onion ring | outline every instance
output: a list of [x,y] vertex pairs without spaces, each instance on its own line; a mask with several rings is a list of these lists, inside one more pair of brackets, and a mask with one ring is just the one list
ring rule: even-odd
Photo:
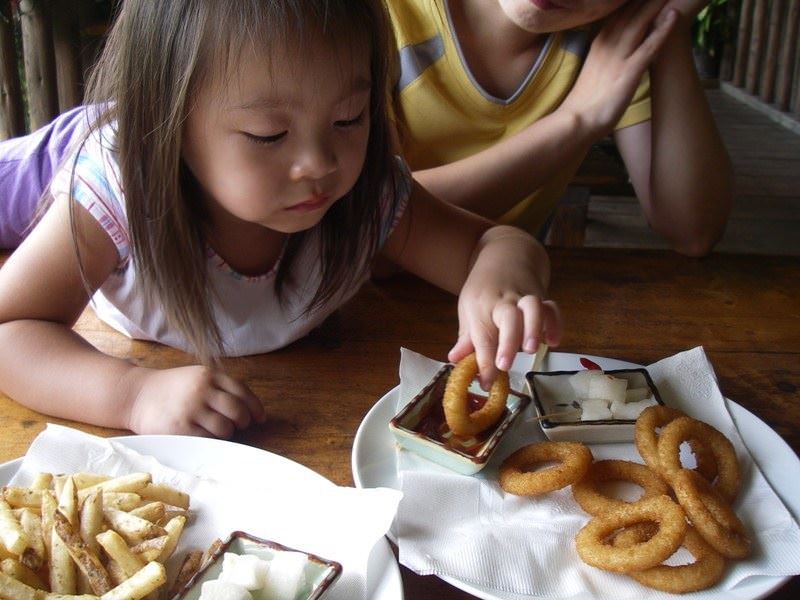
[[593,515],[598,515],[617,510],[633,503],[614,498],[600,492],[597,483],[604,481],[631,481],[645,490],[643,496],[634,502],[651,497],[669,494],[669,487],[659,475],[644,465],[622,460],[603,460],[592,464],[583,479],[572,485],[572,495],[584,511]]
[[[681,411],[664,406],[652,406],[644,410],[636,421],[635,428],[635,443],[638,451],[648,467],[659,474],[661,470],[658,454],[658,437],[655,430],[664,426],[675,419],[686,415]],[[696,470],[708,480],[713,481],[717,475],[717,465],[713,455],[699,440],[691,439],[689,444],[697,462]]]
[[679,448],[684,441],[691,439],[702,439],[703,443],[713,454],[716,460],[719,473],[715,486],[718,491],[728,502],[732,502],[738,492],[740,484],[740,476],[735,449],[729,440],[715,428],[703,422],[684,416],[676,419],[667,424],[662,430],[658,442],[658,453],[661,473],[671,484],[673,476],[683,469],[680,461]]
[[[628,575],[645,586],[674,594],[698,591],[711,587],[721,579],[725,568],[725,559],[710,546],[694,528],[688,526],[682,546],[695,558],[695,562],[677,566],[661,565],[637,572],[632,572]],[[616,547],[629,547],[636,543],[640,543],[650,538],[653,533],[645,528],[636,526],[620,531],[614,538],[612,544]]]
[[454,366],[449,375],[442,401],[446,422],[453,433],[460,436],[473,436],[487,429],[496,423],[501,417],[506,407],[507,397],[509,393],[509,382],[507,372],[500,371],[491,387],[489,395],[485,403],[480,409],[470,413],[468,407],[468,388],[478,372],[477,358],[473,353],[465,357]]
[[719,491],[713,487],[703,478],[692,471],[682,469],[672,477],[672,486],[678,501],[686,512],[693,525],[709,545],[726,558],[744,558],[749,554],[751,541],[744,525]]
[[[588,447],[576,442],[541,442],[528,445],[518,450],[504,460],[500,468],[499,483],[506,492],[517,495],[532,496],[563,488],[582,479],[592,462],[592,454]],[[550,461],[560,461],[558,465],[537,471],[527,471],[536,464]]]
[[[595,517],[579,531],[575,539],[577,551],[581,559],[588,564],[609,571],[627,573],[649,569],[659,565],[676,551],[684,540],[687,526],[683,509],[667,496],[658,496],[645,499],[612,512]],[[657,532],[646,541],[634,544],[626,548],[618,548],[606,543],[606,539],[617,529],[628,527],[643,522],[656,522],[659,526]]]

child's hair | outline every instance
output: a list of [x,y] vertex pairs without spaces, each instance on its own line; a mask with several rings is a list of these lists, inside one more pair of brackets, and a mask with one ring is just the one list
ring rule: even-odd
[[[369,56],[371,73],[370,132],[363,170],[349,195],[334,204],[316,228],[290,235],[276,278],[278,293],[292,274],[290,270],[305,242],[319,235],[321,282],[305,311],[313,311],[334,298],[338,291],[363,275],[380,242],[382,213],[379,200],[384,195],[392,211],[398,168],[391,154],[386,102],[387,76],[393,50],[388,22],[381,0],[124,0],[89,84],[88,101],[106,108],[95,124],[115,123],[116,141],[131,237],[131,252],[145,292],[157,298],[170,324],[179,329],[204,362],[224,352],[211,307],[211,297],[206,270],[205,215],[193,177],[181,160],[182,128],[197,89],[234,73],[237,59],[253,44],[268,51],[272,47],[293,48],[302,53],[303,39],[326,39],[334,48],[351,50],[338,56]],[[334,54],[332,68],[341,67]]]

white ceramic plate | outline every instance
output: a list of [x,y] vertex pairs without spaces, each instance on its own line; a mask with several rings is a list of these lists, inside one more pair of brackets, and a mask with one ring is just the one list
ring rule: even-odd
[[[385,487],[400,489],[399,475],[397,471],[395,441],[388,428],[388,423],[397,411],[399,386],[389,391],[375,404],[362,421],[356,434],[351,458],[354,481],[357,487]],[[735,402],[729,401],[730,411],[742,437],[760,470],[795,518],[800,518],[800,461],[791,448],[765,423]],[[752,600],[764,597],[788,581],[788,577],[750,577],[732,590],[710,590],[684,596],[698,600]],[[566,353],[548,353],[541,370],[574,370],[583,368],[578,360],[582,357],[588,358],[604,369],[618,369],[637,368],[642,366],[614,359]],[[454,586],[485,600],[531,600],[532,596],[499,592],[460,581],[447,576],[440,577]],[[530,355],[518,355],[516,361],[531,361]],[[592,596],[579,596],[569,600],[592,600]]]
[[[261,476],[285,480],[328,481],[323,476],[300,464],[275,454],[249,446],[220,440],[185,436],[155,435],[141,435],[111,438],[144,455],[152,456],[165,465],[181,471],[196,473],[222,481],[236,479],[239,469],[256,470]],[[402,582],[398,565],[387,541],[381,538],[371,553],[368,568],[368,598],[383,600],[403,600]],[[16,472],[22,462],[21,458],[0,465],[0,485],[7,483]]]

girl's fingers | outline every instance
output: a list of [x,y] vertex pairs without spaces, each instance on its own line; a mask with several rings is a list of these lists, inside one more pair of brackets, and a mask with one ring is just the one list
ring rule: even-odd
[[470,335],[476,356],[477,366],[478,364],[480,385],[484,390],[488,390],[497,375],[497,370],[495,366],[495,360],[497,349],[497,330],[494,324],[490,321],[487,323],[477,321],[471,324],[470,331]]
[[522,313],[516,304],[502,303],[497,305],[493,311],[493,320],[498,329],[498,344],[495,359],[495,365],[499,370],[508,371],[522,343],[524,322]]
[[260,399],[243,383],[223,373],[218,372],[214,374],[214,383],[220,389],[240,399],[245,405],[254,421],[262,424],[266,418],[266,412]]
[[474,351],[471,339],[468,333],[460,333],[457,342],[449,352],[448,355],[448,360],[453,363],[456,363]]
[[628,67],[631,73],[637,72],[642,74],[645,70],[664,46],[677,21],[677,13],[673,8],[667,12],[664,18],[656,28],[652,30],[630,57],[628,61]]
[[231,437],[235,431],[235,426],[232,421],[220,413],[210,408],[203,408],[194,416],[195,424],[207,432],[213,437],[227,439]]
[[545,342],[550,346],[556,347],[560,342],[562,334],[562,322],[560,310],[555,302],[551,301],[544,301],[541,306],[541,316]]
[[227,392],[220,390],[215,390],[210,393],[207,403],[208,407],[222,415],[230,421],[239,429],[245,429],[251,424],[252,418],[249,410],[246,404],[239,398]]
[[541,339],[542,321],[541,300],[535,296],[528,295],[521,298],[516,304],[522,313],[523,317],[523,338],[521,348],[528,353],[532,353],[537,350]]
[[629,49],[630,54],[639,46],[649,30],[654,26],[654,21],[663,8],[667,0],[648,0],[640,3],[638,7],[630,17],[627,23],[624,27],[620,41]]
[[201,437],[212,438],[217,437],[207,430],[195,424],[195,425],[190,425],[186,432],[183,432],[184,435],[188,435],[196,437]]

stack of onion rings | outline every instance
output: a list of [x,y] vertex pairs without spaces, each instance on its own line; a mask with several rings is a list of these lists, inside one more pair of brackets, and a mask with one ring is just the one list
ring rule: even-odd
[[[652,471],[661,472],[661,467],[658,454],[658,437],[656,433],[656,428],[661,428],[676,419],[687,415],[681,411],[664,406],[659,405],[646,408],[640,415],[635,424],[635,442],[637,449],[647,465]],[[696,470],[708,480],[713,481],[717,475],[717,465],[713,454],[706,448],[702,442],[696,439],[690,439],[689,444],[697,462]]]
[[479,410],[469,412],[468,389],[478,372],[477,358],[473,352],[464,358],[455,365],[449,375],[442,402],[446,422],[453,433],[460,436],[474,436],[495,424],[501,417],[506,407],[507,397],[509,393],[509,382],[507,372],[501,371],[493,383],[486,403]]
[[[575,539],[578,553],[583,561],[593,566],[613,572],[628,573],[650,569],[660,564],[675,552],[684,541],[687,527],[684,510],[667,496],[657,496],[644,499],[611,512],[595,517],[579,531]],[[606,539],[616,530],[638,524],[644,522],[654,522],[660,526],[654,535],[645,541],[637,542],[628,547],[616,547],[606,543]]]
[[644,489],[644,495],[640,499],[669,494],[669,486],[654,472],[644,465],[622,460],[604,460],[593,463],[583,479],[573,484],[572,489],[573,496],[587,514],[598,515],[614,511],[625,507],[632,503],[610,497],[598,491],[598,483],[605,481],[631,481]]
[[703,478],[690,470],[681,470],[672,477],[671,482],[677,499],[686,512],[692,523],[707,543],[724,557],[733,559],[744,558],[749,554],[751,542],[744,525],[722,495]]
[[[588,447],[576,442],[540,442],[523,447],[505,459],[500,467],[499,483],[506,492],[523,496],[533,496],[560,489],[575,483],[583,478],[592,462],[592,454]],[[559,460],[558,465],[537,471],[529,471],[535,464]]]
[[[676,566],[660,565],[641,571],[628,573],[632,578],[646,586],[673,594],[686,593],[706,589],[717,583],[723,576],[725,565],[725,559],[712,548],[694,528],[688,527],[682,546],[696,559],[693,563]],[[633,527],[622,530],[614,537],[612,542],[615,547],[629,547],[650,538],[653,532],[641,527]]]
[[680,460],[680,447],[683,442],[692,439],[702,439],[704,445],[713,453],[718,469],[718,478],[714,486],[728,502],[732,502],[737,495],[740,484],[740,477],[737,459],[734,447],[728,439],[712,426],[683,415],[667,424],[662,430],[658,442],[658,456],[662,476],[669,481],[679,472],[683,470]]

